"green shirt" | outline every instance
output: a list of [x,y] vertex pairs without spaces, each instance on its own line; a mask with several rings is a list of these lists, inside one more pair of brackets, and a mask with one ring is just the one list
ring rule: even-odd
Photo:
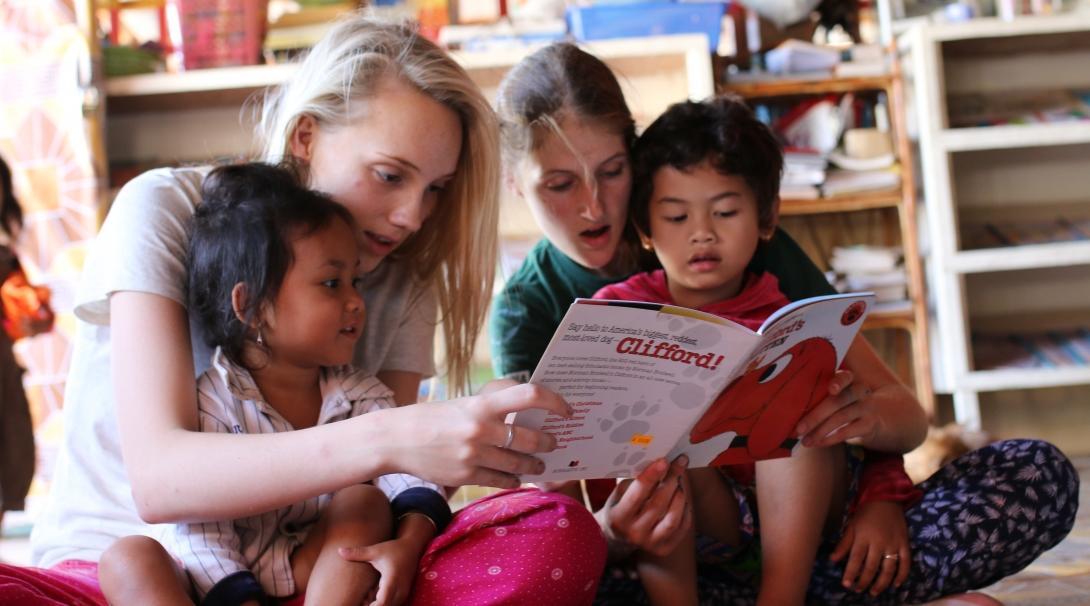
[[[604,277],[596,274],[567,257],[549,241],[542,239],[531,251],[520,267],[493,301],[489,329],[493,366],[496,376],[526,381],[534,370],[566,312],[576,298],[592,296],[603,287],[628,277],[624,276]],[[786,232],[778,229],[772,239],[759,248],[748,269],[755,273],[769,271],[778,278],[781,291],[793,301],[810,297],[836,293],[821,272]]]

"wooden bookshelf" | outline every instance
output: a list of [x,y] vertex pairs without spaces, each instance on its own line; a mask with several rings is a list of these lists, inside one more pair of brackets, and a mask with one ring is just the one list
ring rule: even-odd
[[719,85],[719,92],[729,92],[748,99],[780,97],[796,97],[829,94],[837,94],[872,91],[883,91],[890,88],[892,81],[892,75],[867,77],[839,78],[823,73],[811,74],[813,75],[788,77],[769,75],[753,76],[745,75],[733,80],[729,80]]
[[824,213],[848,212],[871,209],[897,207],[902,201],[903,194],[900,187],[896,189],[832,197],[823,197],[812,199],[781,199],[780,214],[786,216],[806,215]]
[[[105,85],[108,111],[112,113],[128,113],[237,106],[254,93],[285,81],[298,67],[293,64],[281,64],[205,69],[174,73],[158,73],[108,78]],[[603,40],[587,44],[587,49],[603,59],[625,79],[641,79],[648,75],[656,77],[669,73],[676,82],[662,81],[668,91],[673,84],[682,84],[691,99],[699,99],[709,97],[714,91],[711,62],[706,36],[699,33],[634,39]],[[451,52],[452,56],[465,68],[486,93],[490,93],[507,69],[542,45],[536,45],[504,52]],[[644,91],[654,98],[653,91]]]
[[[818,95],[856,93],[885,93],[888,100],[892,133],[901,173],[901,185],[893,189],[815,199],[781,199],[781,215],[798,219],[837,214],[855,214],[878,209],[893,209],[897,211],[881,215],[888,221],[887,230],[898,234],[904,254],[909,299],[904,308],[871,313],[863,327],[867,330],[894,330],[907,332],[910,351],[897,354],[898,360],[889,360],[894,368],[909,368],[916,395],[930,415],[934,413],[934,403],[928,337],[928,322],[922,263],[918,251],[916,220],[916,196],[912,157],[905,126],[900,66],[896,58],[891,58],[889,74],[870,77],[837,78],[827,73],[788,77],[742,74],[719,84],[716,92],[736,94],[750,101],[787,102]],[[838,239],[838,234],[823,234],[823,239]],[[819,265],[828,265],[825,259],[816,259]],[[859,242],[837,242],[842,245]]]
[[[253,113],[240,111],[251,96],[284,81],[298,68],[293,64],[196,70],[174,74],[158,73],[106,79],[104,87],[107,112],[107,150],[112,163],[164,163],[189,162],[253,151]],[[715,93],[708,38],[700,33],[630,39],[603,40],[588,44],[587,49],[602,58],[617,74],[626,97],[639,125],[645,126],[671,104],[688,98],[703,99]],[[452,53],[489,100],[494,99],[497,86],[507,70],[537,46],[508,51]]]
[[906,302],[905,308],[901,309],[885,310],[879,309],[869,314],[864,322],[863,330],[892,329],[898,329],[911,331],[914,327],[914,311],[910,302]]
[[110,113],[128,113],[146,111],[167,111],[241,105],[247,97],[265,88],[282,82],[295,72],[297,67],[291,64],[278,65],[262,65],[195,70],[176,73],[153,73],[110,78],[105,81],[107,108]]

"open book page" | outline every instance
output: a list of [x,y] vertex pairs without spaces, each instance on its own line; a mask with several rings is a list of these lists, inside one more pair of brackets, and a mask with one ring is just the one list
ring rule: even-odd
[[513,423],[554,433],[560,446],[555,452],[537,455],[546,462],[546,473],[536,476],[523,476],[523,481],[535,481],[634,476],[646,464],[670,452],[713,397],[723,389],[733,367],[746,360],[759,341],[759,336],[746,328],[711,315],[684,308],[657,304],[579,299],[572,305],[530,380],[556,391],[575,409],[575,418],[565,419],[536,410],[517,413]]
[[685,432],[670,457],[686,454],[690,459],[690,467],[750,463],[756,460],[790,456],[797,443],[795,428],[801,417],[827,396],[829,381],[842,362],[874,299],[870,293],[826,296],[802,300],[782,308],[770,317],[760,329],[761,340],[728,380],[727,386]]

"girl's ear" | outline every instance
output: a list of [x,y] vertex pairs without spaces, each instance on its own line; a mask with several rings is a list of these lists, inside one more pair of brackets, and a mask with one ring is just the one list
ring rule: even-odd
[[653,252],[654,248],[652,239],[647,235],[638,227],[634,227],[638,235],[641,245],[645,250]]
[[246,286],[242,281],[234,285],[231,292],[231,300],[233,312],[238,320],[244,324],[247,322],[243,312],[247,306],[248,295]]
[[[231,295],[232,308],[236,317],[241,323],[246,324],[247,320],[244,313],[248,305],[248,293],[245,283],[239,282],[232,288]],[[268,305],[262,304],[257,311],[256,317],[252,320],[254,325],[249,327],[257,332],[257,338],[261,343],[261,329],[264,327],[273,327],[273,322]]]
[[303,162],[308,162],[312,159],[314,143],[318,128],[317,121],[310,115],[305,114],[300,116],[295,127],[290,136],[289,141],[289,150],[292,156]]

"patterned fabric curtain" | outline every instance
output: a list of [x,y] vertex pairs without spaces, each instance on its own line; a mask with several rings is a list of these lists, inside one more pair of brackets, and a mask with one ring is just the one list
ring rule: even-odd
[[70,3],[59,0],[0,0],[0,152],[12,168],[15,192],[24,210],[24,228],[15,246],[31,282],[50,286],[58,319],[53,332],[16,343],[16,354],[27,371],[23,378],[33,416],[38,447],[38,481],[31,494],[40,493],[47,485],[60,435],[64,385],[75,322],[71,309],[85,248],[96,232],[98,211],[97,184],[83,111],[84,85],[89,79],[90,61],[88,45]]

